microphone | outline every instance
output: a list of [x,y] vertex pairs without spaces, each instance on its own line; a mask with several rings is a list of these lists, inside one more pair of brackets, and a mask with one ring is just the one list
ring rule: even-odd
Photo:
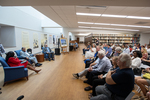
[[17,100],[22,100],[24,97],[24,95],[22,95],[18,97]]

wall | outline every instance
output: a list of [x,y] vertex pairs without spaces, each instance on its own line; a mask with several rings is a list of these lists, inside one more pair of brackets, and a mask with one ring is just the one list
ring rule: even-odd
[[84,37],[79,37],[79,42],[84,42]]
[[[0,7],[0,24],[3,25],[13,26],[14,28],[14,35],[13,35],[15,39],[13,39],[12,43],[16,43],[16,46],[11,48],[5,48],[6,52],[21,49],[22,45],[22,32],[26,32],[29,33],[29,40],[30,48],[34,50],[33,51],[33,53],[35,53],[41,52],[41,42],[40,44],[41,38],[41,34],[47,34],[47,41],[49,35],[53,35],[60,36],[61,31],[62,33],[62,28],[41,28],[41,20],[22,11],[16,8],[12,7]],[[39,42],[39,48],[33,49],[33,38],[33,33],[38,33],[39,40],[38,44]],[[3,34],[6,38],[7,34],[4,34],[4,32],[0,34],[1,35]],[[50,44],[47,45],[50,46],[51,49],[53,46],[53,44],[49,45]],[[4,39],[4,40],[1,40],[0,38],[0,42],[4,41],[5,40],[7,39],[5,38]],[[49,43],[49,41],[47,42]]]
[[150,38],[150,33],[141,33],[140,36],[140,43],[141,45],[148,44],[149,44]]
[[71,40],[76,40],[76,38],[74,34],[70,32],[69,31],[69,36],[71,36]]
[[16,42],[15,39],[16,41],[15,35],[15,31],[14,27],[10,26],[2,26],[0,32],[1,30],[0,34],[1,33],[0,39],[2,44],[3,44],[4,47],[15,47],[16,46]]

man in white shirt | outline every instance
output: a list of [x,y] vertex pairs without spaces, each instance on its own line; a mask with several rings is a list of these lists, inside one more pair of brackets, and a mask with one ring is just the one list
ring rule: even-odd
[[26,58],[27,60],[31,60],[34,64],[35,62],[35,66],[41,66],[43,64],[38,63],[38,62],[35,56],[31,56],[30,54],[26,52],[26,48],[24,47],[22,47],[22,51],[20,52],[20,56]]
[[148,43],[147,48],[148,55],[150,55],[150,43],[149,45]]
[[130,50],[127,44],[125,44],[125,49],[124,47],[123,53],[130,54]]

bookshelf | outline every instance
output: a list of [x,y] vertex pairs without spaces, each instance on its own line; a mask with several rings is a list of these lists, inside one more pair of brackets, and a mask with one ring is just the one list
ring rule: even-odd
[[91,34],[85,37],[85,44],[87,44],[87,42],[94,43],[95,43],[97,38],[99,39],[99,43],[103,43],[101,44],[105,43],[109,43],[122,44],[130,44],[139,43],[140,39],[140,34]]

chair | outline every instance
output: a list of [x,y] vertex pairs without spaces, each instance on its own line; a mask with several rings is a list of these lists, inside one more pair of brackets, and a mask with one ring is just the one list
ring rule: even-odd
[[131,100],[131,99],[134,95],[135,93],[131,91],[129,95],[127,96],[125,100]]
[[27,59],[25,57],[21,57],[20,54],[20,52],[23,50],[16,50],[15,52],[18,58],[21,59]]
[[0,57],[0,61],[3,67],[5,76],[4,79],[4,85],[3,86],[7,83],[12,81],[20,79],[26,77],[27,81],[28,79],[28,69],[26,68],[24,68],[24,66],[10,67],[6,62],[4,58]]
[[[16,50],[15,52],[18,58],[21,59],[27,59],[25,57],[21,57],[20,54],[20,52],[23,50]],[[34,63],[32,61],[28,59],[27,62],[28,60],[30,64]]]
[[32,49],[30,48],[26,50],[28,51],[27,52],[30,54],[32,54]]

